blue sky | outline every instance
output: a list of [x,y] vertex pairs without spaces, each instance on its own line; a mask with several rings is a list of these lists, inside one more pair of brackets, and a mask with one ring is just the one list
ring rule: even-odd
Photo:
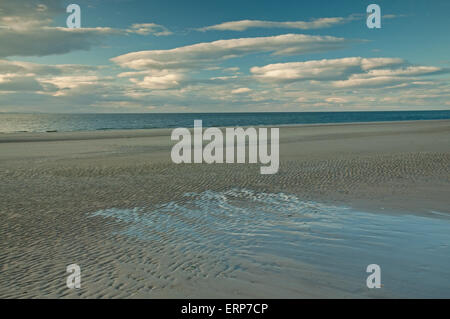
[[[366,25],[366,6],[373,2],[357,1],[167,1],[103,0],[85,1],[29,0],[23,1],[3,0],[0,5],[0,111],[7,112],[187,112],[312,111],[450,109],[450,87],[449,83],[450,53],[449,21],[450,1],[375,1],[381,7],[382,29],[369,29]],[[67,29],[65,8],[70,2],[81,6],[81,30]]]

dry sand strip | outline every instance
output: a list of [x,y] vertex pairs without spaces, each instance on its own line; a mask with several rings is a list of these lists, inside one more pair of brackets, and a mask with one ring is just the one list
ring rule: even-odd
[[[280,128],[280,171],[274,175],[259,175],[260,164],[172,164],[170,157],[170,130],[152,130],[58,133],[21,133],[0,135],[0,274],[0,297],[184,297],[276,297],[339,297],[360,296],[360,291],[344,288],[329,275],[304,265],[304,277],[298,278],[295,287],[281,287],[261,270],[254,269],[252,278],[225,264],[205,262],[198,267],[198,260],[208,256],[188,254],[183,255],[173,247],[154,245],[150,248],[134,238],[124,238],[117,233],[121,225],[96,218],[87,219],[85,214],[113,207],[127,208],[146,207],[181,199],[186,192],[221,191],[237,187],[272,193],[282,192],[295,194],[302,199],[349,206],[374,212],[399,213],[412,213],[425,216],[436,216],[432,212],[450,213],[450,120],[385,123],[286,126]],[[65,266],[81,259],[83,265],[85,288],[79,291],[68,290],[65,285]],[[287,260],[282,269],[291,269]]]

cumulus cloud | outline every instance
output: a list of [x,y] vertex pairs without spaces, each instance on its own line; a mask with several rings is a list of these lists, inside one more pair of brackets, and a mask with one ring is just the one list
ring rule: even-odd
[[296,62],[272,64],[261,67],[254,67],[250,70],[254,77],[260,81],[277,82],[281,83],[286,82],[294,82],[310,80],[314,82],[328,81],[332,81],[332,86],[345,88],[343,87],[377,86],[390,85],[410,80],[415,77],[443,73],[449,71],[438,67],[428,66],[416,66],[408,65],[406,61],[398,58],[372,58],[351,57],[347,58],[315,60],[303,62]]
[[224,40],[194,44],[167,50],[154,50],[133,52],[110,59],[121,67],[139,70],[152,69],[189,69],[198,68],[198,66],[255,53],[267,52],[271,52],[276,55],[300,54],[305,53],[325,51],[342,48],[353,42],[350,40],[329,36],[315,36],[299,34],[284,34],[284,35],[265,37],[243,38]]
[[[203,70],[223,70],[217,65],[227,60],[257,53],[272,53],[272,55],[278,55],[295,53],[299,54],[315,51],[324,51],[338,48],[348,45],[353,41],[329,36],[314,36],[298,34],[287,34],[278,36],[264,37],[242,38],[200,43],[166,50],[154,50],[133,52],[110,59],[120,67],[136,70],[123,72],[118,75],[119,78],[129,78],[131,82],[143,88],[154,89],[170,89],[198,83],[226,82],[231,78],[235,81],[238,76],[216,76],[207,80],[198,79],[194,80],[187,75]],[[224,71],[237,72],[239,68],[227,67]]]
[[93,79],[96,78],[95,74],[101,67],[69,64],[57,65],[50,65],[19,61],[0,60],[0,91],[4,92],[25,91],[31,91],[45,93],[58,94],[57,91],[62,89],[73,88],[84,83],[81,79],[91,78],[89,83],[93,83]]
[[278,82],[302,81],[307,80],[334,80],[346,78],[353,73],[359,73],[376,68],[405,64],[402,59],[384,58],[379,58],[369,59],[358,57],[348,57],[350,58],[332,59],[314,60],[303,62],[295,62],[271,64],[261,67],[252,67],[250,71],[256,79]]
[[333,86],[342,88],[365,87],[376,87],[399,84],[415,81],[416,77],[422,76],[433,75],[448,72],[449,70],[437,67],[429,66],[408,66],[408,67],[393,69],[388,69],[370,70],[369,72],[360,74],[353,74],[347,79],[333,82]]
[[231,21],[196,29],[199,31],[208,31],[212,30],[225,31],[244,31],[251,28],[273,28],[296,29],[305,30],[327,28],[342,24],[358,19],[357,15],[353,15],[348,17],[330,17],[314,19],[310,21],[292,21],[282,22],[259,20],[245,20]]
[[131,82],[136,83],[140,87],[148,89],[168,89],[178,87],[184,79],[185,77],[182,73],[170,72],[165,71],[158,74],[154,74],[150,76],[145,76],[142,81],[135,78],[131,78]]

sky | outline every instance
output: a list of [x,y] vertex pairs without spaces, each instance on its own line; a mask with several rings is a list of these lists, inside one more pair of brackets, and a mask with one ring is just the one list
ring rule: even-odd
[[[443,0],[425,1],[405,0],[373,1],[281,1],[260,1],[104,0],[22,0],[0,0],[0,112],[100,113],[181,112],[261,112],[420,110],[450,110],[450,1]],[[81,7],[81,29],[68,29],[66,7],[73,2]],[[368,29],[366,8],[373,2],[381,7],[381,28]]]

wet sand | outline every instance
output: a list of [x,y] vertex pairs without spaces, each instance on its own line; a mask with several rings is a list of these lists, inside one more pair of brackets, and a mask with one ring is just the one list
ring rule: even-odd
[[[441,229],[447,227],[450,214],[450,121],[420,121],[414,122],[287,126],[280,128],[280,171],[274,175],[259,175],[260,164],[173,164],[170,159],[170,130],[0,134],[0,215],[0,297],[67,297],[71,298],[166,297],[403,297],[450,297],[450,291],[435,278],[448,275],[441,267],[450,261],[438,257],[448,252],[448,238]],[[334,249],[320,250],[322,240],[337,238],[350,234],[341,255],[330,255],[339,264],[352,268],[351,260],[370,258],[371,246],[365,247],[358,239],[367,227],[385,223],[392,226],[383,232],[383,227],[376,228],[377,242],[408,245],[408,231],[399,228],[403,221],[415,235],[413,243],[431,241],[408,260],[409,249],[402,260],[412,262],[411,274],[418,269],[431,278],[429,286],[419,291],[406,284],[384,289],[370,290],[365,287],[365,271],[353,276],[344,270],[333,270],[323,261]],[[239,194],[230,199],[228,193],[233,189],[250,191],[270,199],[283,193],[291,200],[273,205],[265,202],[256,207],[247,207],[256,201]],[[82,289],[72,291],[66,287],[66,265],[78,263],[82,270]],[[226,196],[225,204],[233,204],[220,214],[221,206],[203,208],[201,218],[194,214],[209,201],[205,195]],[[322,227],[320,215],[307,215],[316,212],[326,215],[326,226],[342,223],[344,231],[336,233]],[[389,268],[401,269],[383,253],[382,249],[375,252]],[[356,225],[369,225],[357,232],[350,223],[352,211]],[[263,224],[254,242],[245,237]],[[320,240],[303,237],[320,230]],[[187,192],[201,198],[200,202],[186,199]],[[240,231],[236,223],[240,217],[247,226]],[[174,217],[159,220],[161,211]],[[283,243],[283,238],[298,244],[291,247]],[[279,206],[285,207],[270,218],[270,213]],[[297,210],[304,203],[313,203],[305,210]],[[440,237],[426,237],[436,230]],[[386,272],[387,281],[396,279]],[[303,243],[311,243],[309,251]],[[362,264],[351,270],[356,273]],[[123,210],[117,218],[116,209]],[[261,208],[264,214],[255,214]]]

